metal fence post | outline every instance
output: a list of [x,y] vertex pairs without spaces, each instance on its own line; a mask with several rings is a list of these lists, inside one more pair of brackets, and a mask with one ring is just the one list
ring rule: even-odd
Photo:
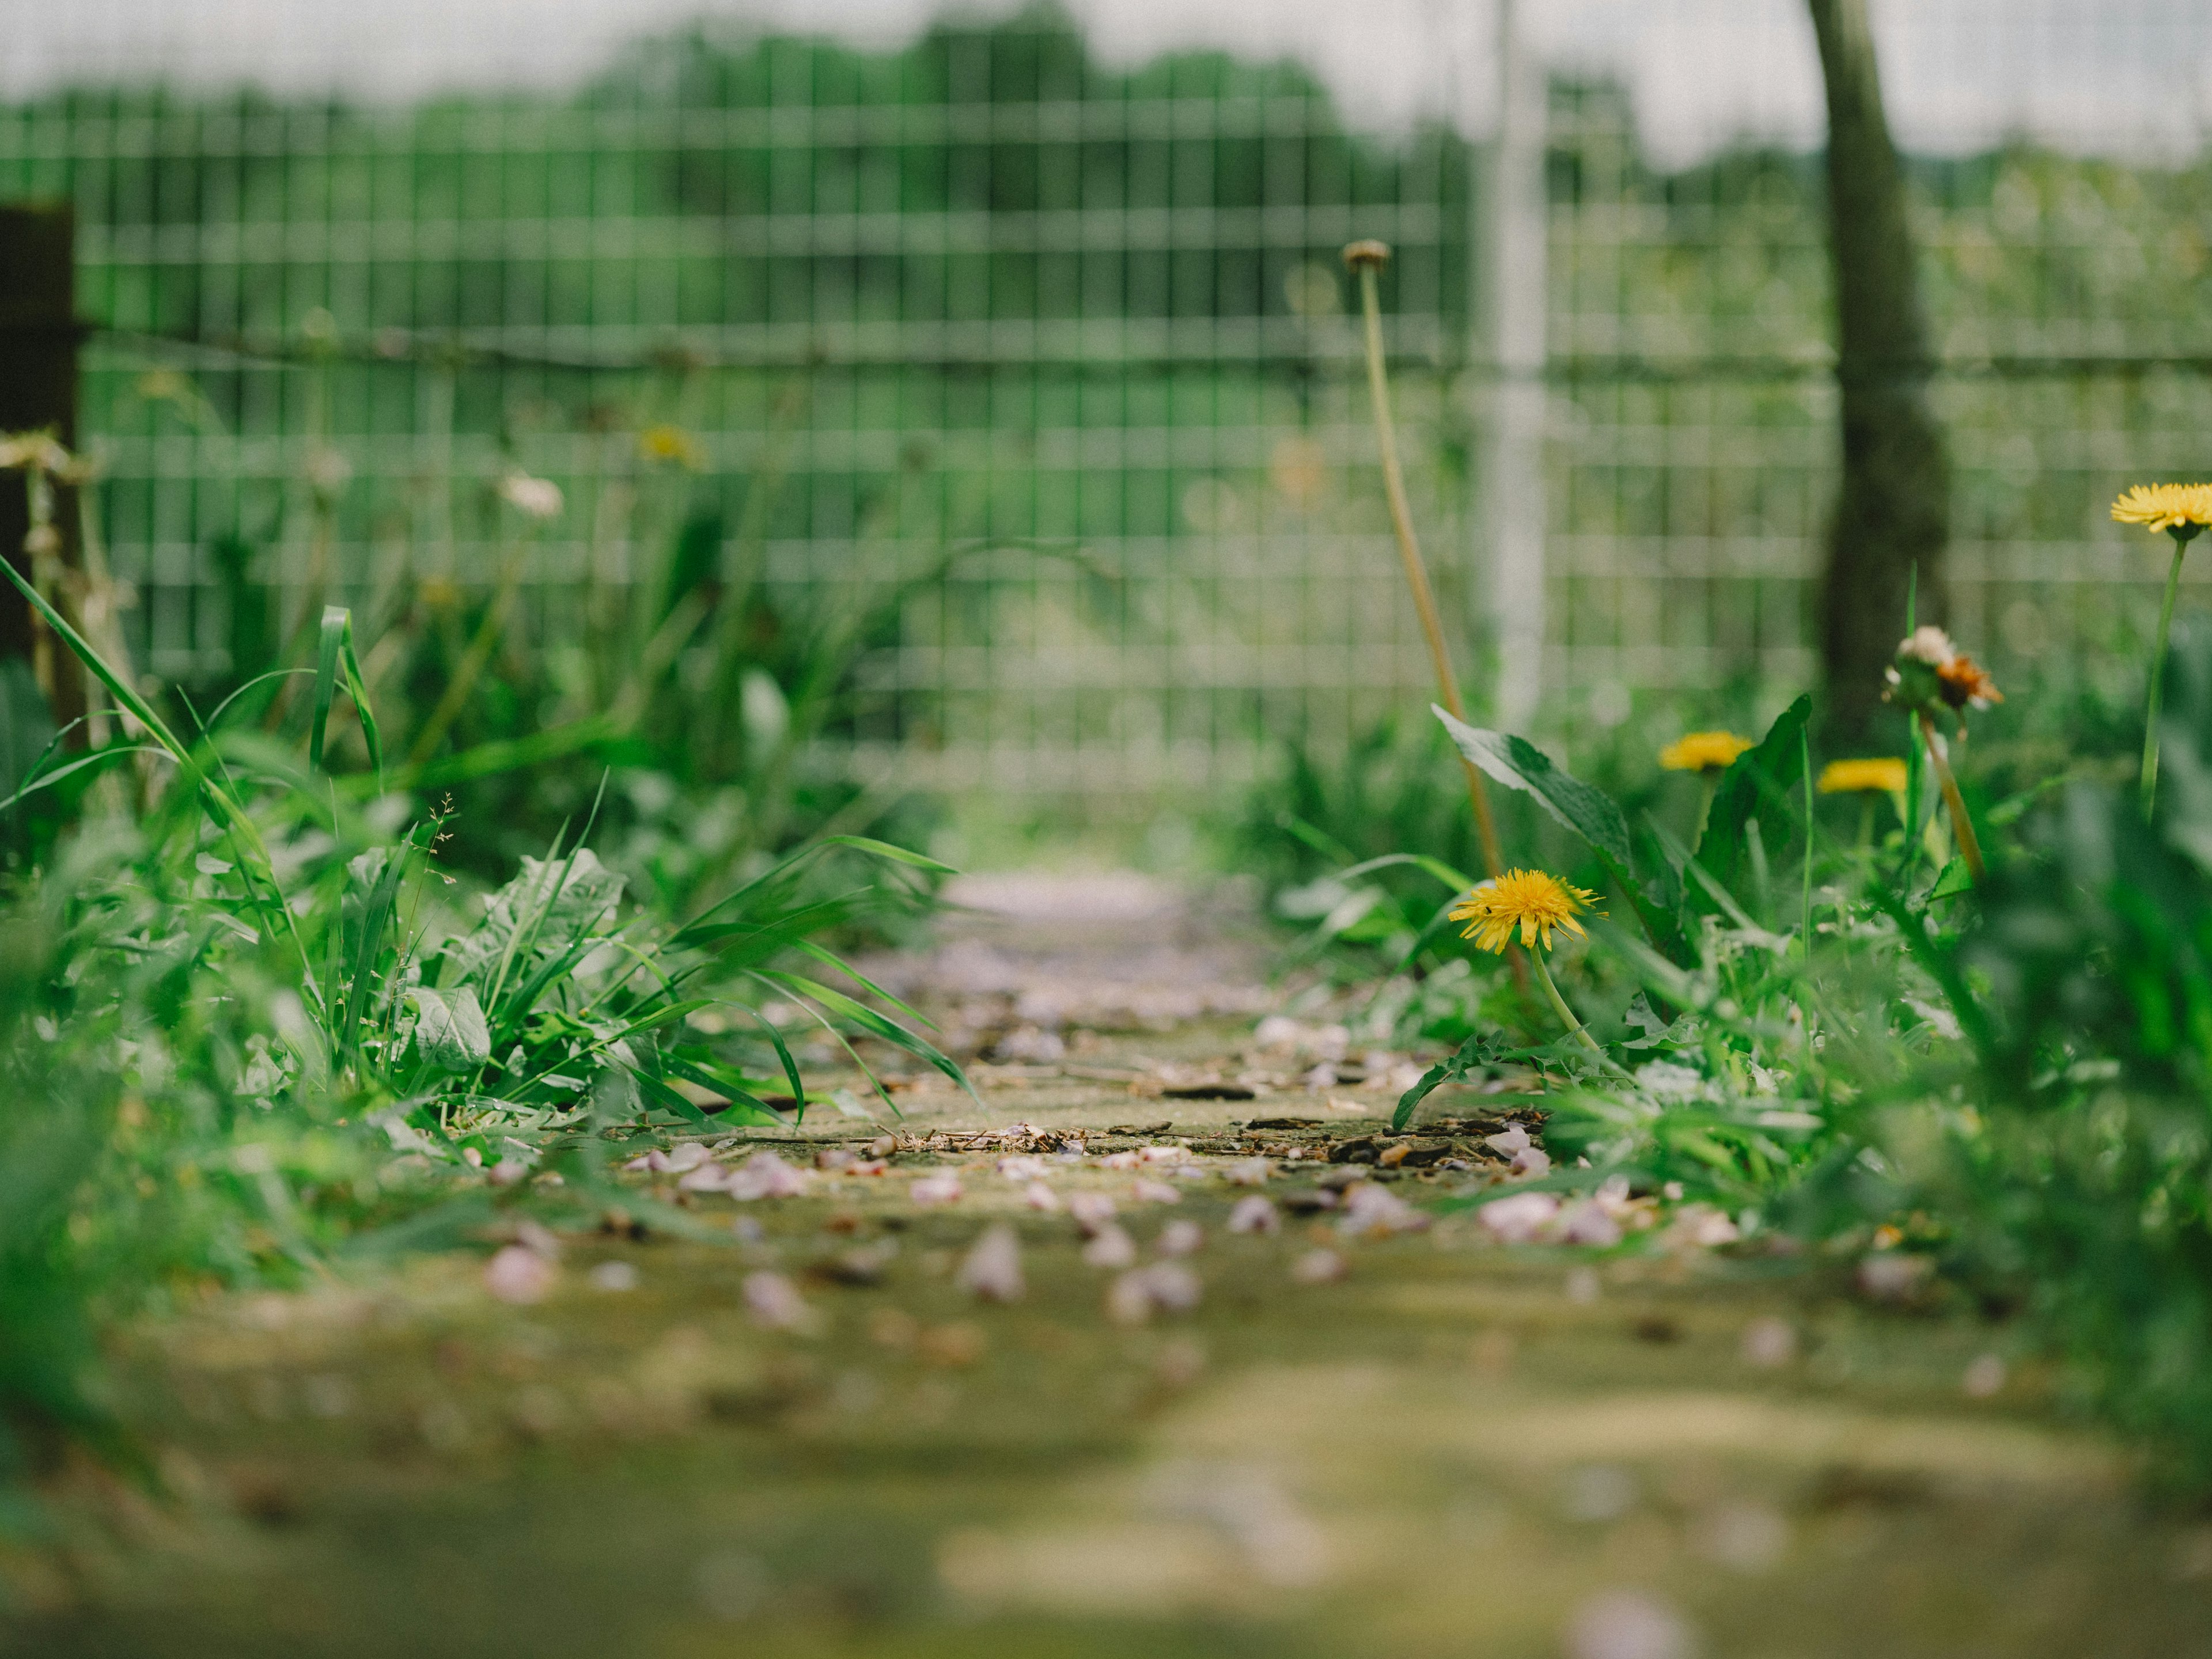
[[[82,331],[74,315],[74,214],[66,202],[0,204],[0,433],[46,429],[74,453],[77,441],[77,352]],[[29,499],[24,474],[0,473],[0,552],[27,575],[30,565],[23,547],[29,527]],[[84,680],[78,663],[64,649],[52,654],[52,685],[46,689],[57,721],[65,723],[85,713]],[[31,659],[36,635],[31,608],[11,588],[0,597],[0,655]],[[80,520],[75,485],[55,482],[52,522],[61,536],[61,561],[65,573],[81,569]],[[66,614],[75,609],[73,599],[57,595]]]
[[1494,718],[1505,730],[1525,728],[1541,699],[1546,614],[1546,484],[1544,459],[1547,203],[1546,169],[1547,88],[1518,22],[1516,0],[1498,0],[1498,112],[1487,181],[1484,229],[1486,352],[1493,375],[1484,438],[1482,521],[1488,542],[1492,624],[1498,646]]

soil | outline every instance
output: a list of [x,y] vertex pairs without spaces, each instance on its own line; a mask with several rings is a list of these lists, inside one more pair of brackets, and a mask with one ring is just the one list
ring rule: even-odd
[[[1409,1136],[1389,1133],[1388,1064],[1308,1086],[1307,1055],[1255,1052],[1254,1018],[1272,1005],[1258,941],[1155,889],[971,887],[972,915],[933,952],[888,963],[965,1034],[982,1103],[915,1077],[884,1123],[816,1112],[801,1127],[696,1136],[725,1170],[763,1151],[807,1173],[797,1195],[744,1199],[683,1188],[696,1170],[637,1170],[638,1215],[553,1237],[521,1236],[501,1279],[492,1245],[349,1266],[310,1293],[234,1297],[124,1334],[119,1386],[155,1460],[150,1485],[82,1471],[62,1494],[56,1538],[0,1558],[0,1651],[42,1656],[1557,1656],[1595,1659],[2173,1656],[2212,1649],[2212,1527],[2149,1504],[2127,1452],[2064,1416],[2014,1328],[1936,1295],[1869,1303],[1845,1261],[1632,1237],[1615,1251],[1499,1245],[1479,1221],[1433,1205],[1504,1178],[1486,1137],[1516,1116],[1510,1095],[1459,1094]],[[1115,1267],[1076,1218],[1079,1194],[1109,1198],[1136,1261]],[[1017,1233],[1020,1295],[1011,1289],[979,1240],[999,1224]],[[1278,1231],[1232,1233],[1231,1211],[1258,1194],[1274,1203]],[[688,1162],[677,1138],[624,1147]],[[1351,1204],[1363,1184],[1408,1207]]]

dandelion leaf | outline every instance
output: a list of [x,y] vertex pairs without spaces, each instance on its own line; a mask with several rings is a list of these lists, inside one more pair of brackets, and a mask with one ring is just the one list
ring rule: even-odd
[[1774,721],[1760,742],[1741,755],[1725,771],[1714,795],[1696,854],[1697,865],[1713,880],[1733,891],[1749,867],[1749,826],[1754,820],[1764,823],[1773,842],[1768,852],[1779,855],[1781,848],[1773,833],[1779,826],[1801,821],[1803,816],[1802,789],[1805,729],[1811,715],[1811,698],[1802,695]]
[[414,1043],[422,1063],[434,1070],[450,1074],[473,1071],[489,1060],[489,1035],[484,1014],[472,989],[464,986],[447,990],[417,986],[407,991],[407,1000],[414,1017]]
[[1654,945],[1671,959],[1686,963],[1693,958],[1680,925],[1679,908],[1647,886],[1637,873],[1627,823],[1617,805],[1601,791],[1555,766],[1540,749],[1522,738],[1468,726],[1433,704],[1431,708],[1465,757],[1502,786],[1529,794],[1561,825],[1581,837],[1597,856],[1611,880],[1630,903]]

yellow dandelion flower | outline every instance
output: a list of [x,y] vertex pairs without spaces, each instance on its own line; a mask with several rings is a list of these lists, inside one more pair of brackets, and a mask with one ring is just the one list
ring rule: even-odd
[[1597,895],[1570,885],[1541,871],[1515,869],[1475,888],[1449,912],[1450,921],[1468,922],[1462,937],[1473,939],[1481,949],[1502,954],[1517,928],[1523,947],[1534,945],[1540,938],[1547,951],[1553,945],[1552,930],[1556,927],[1586,936],[1575,916],[1595,902]]
[[2212,483],[2136,485],[2114,501],[2110,516],[2117,522],[2142,525],[2153,533],[2169,530],[2183,539],[2191,538],[2212,523]]
[[1725,769],[1744,752],[1754,746],[1753,740],[1724,731],[1692,732],[1660,750],[1659,762],[1667,769],[1704,772]]
[[1818,778],[1816,787],[1822,794],[1859,793],[1902,793],[1907,787],[1907,763],[1901,758],[1875,757],[1833,761],[1826,765]]
[[679,426],[664,423],[647,428],[638,434],[638,447],[641,456],[649,461],[675,463],[695,472],[703,469],[705,456],[696,438]]

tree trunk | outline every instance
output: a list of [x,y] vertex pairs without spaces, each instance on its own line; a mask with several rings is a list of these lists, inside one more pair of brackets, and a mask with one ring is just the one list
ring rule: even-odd
[[1863,743],[1879,708],[1883,672],[1905,629],[1906,594],[1917,566],[1917,620],[1941,621],[1943,612],[1942,561],[1948,532],[1950,470],[1944,437],[1928,398],[1932,356],[1919,290],[1902,172],[1887,123],[1865,0],[1808,0],[1821,57],[1829,117],[1828,197],[1835,283],[1843,463],[1840,489],[1830,535],[1821,599],[1821,643],[1830,728],[1838,742]]
[[[77,349],[81,330],[74,317],[73,213],[67,204],[0,204],[0,434],[46,429],[73,453],[77,442]],[[0,553],[27,577],[33,573],[24,539],[30,527],[30,504],[24,475],[13,471],[0,474]],[[65,724],[86,712],[85,678],[75,658],[57,641],[47,641],[51,684],[44,685],[56,721]],[[15,589],[0,581],[0,658],[31,659],[40,625]],[[81,570],[76,487],[58,482],[52,492],[53,526],[62,538],[60,561],[64,574]],[[63,591],[52,596],[67,615],[76,609],[73,595]],[[0,776],[9,763],[0,758]]]

